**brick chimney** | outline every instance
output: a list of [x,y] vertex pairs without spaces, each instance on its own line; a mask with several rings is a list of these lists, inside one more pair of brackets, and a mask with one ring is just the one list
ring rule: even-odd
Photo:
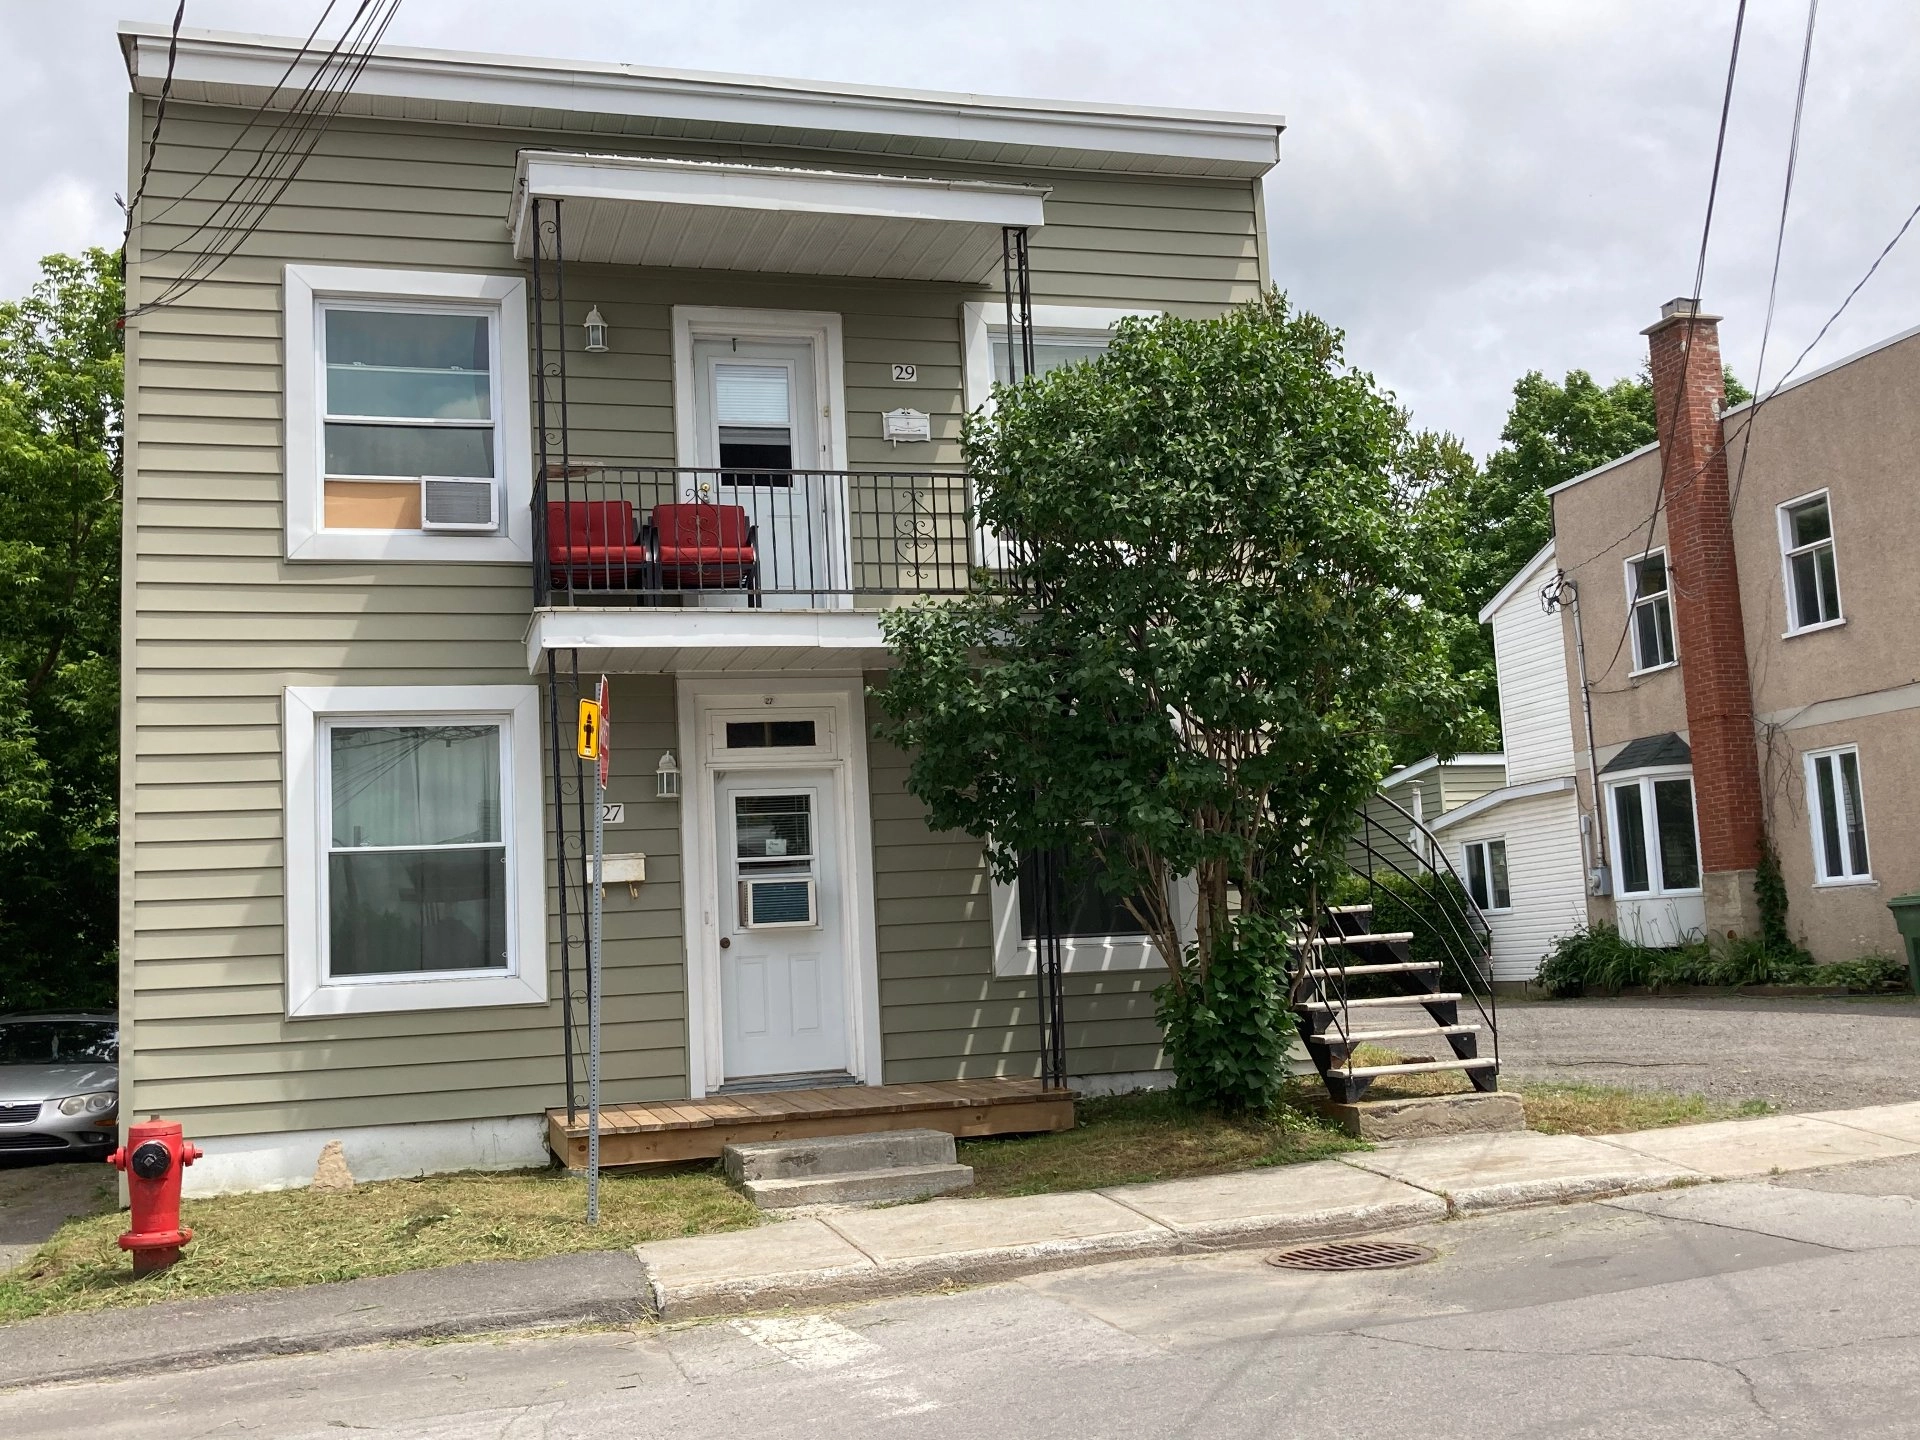
[[1728,470],[1720,414],[1725,392],[1716,316],[1700,313],[1697,300],[1682,298],[1663,304],[1660,321],[1646,330],[1663,472],[1674,614],[1692,760],[1708,933],[1756,934],[1759,928],[1753,888],[1764,832],[1757,746],[1731,515]]

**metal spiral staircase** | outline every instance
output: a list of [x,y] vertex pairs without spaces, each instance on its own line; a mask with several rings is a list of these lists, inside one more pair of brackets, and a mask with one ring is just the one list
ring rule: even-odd
[[[1489,926],[1432,836],[1412,814],[1383,796],[1377,798],[1404,829],[1364,810],[1346,853],[1349,875],[1336,903],[1322,904],[1296,942],[1292,1003],[1307,1050],[1335,1103],[1353,1104],[1380,1078],[1459,1071],[1482,1093],[1497,1090],[1499,1065]],[[1354,1064],[1355,1052],[1366,1044],[1402,1053],[1421,1047],[1433,1051],[1385,1064]]]

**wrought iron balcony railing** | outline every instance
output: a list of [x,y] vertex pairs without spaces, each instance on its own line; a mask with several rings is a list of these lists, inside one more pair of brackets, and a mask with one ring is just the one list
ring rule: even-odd
[[725,468],[575,466],[546,475],[536,494],[535,517],[540,603],[552,606],[647,604],[713,607],[846,608],[858,597],[963,593],[975,568],[991,562],[995,541],[976,530],[970,482],[959,472],[749,470]]

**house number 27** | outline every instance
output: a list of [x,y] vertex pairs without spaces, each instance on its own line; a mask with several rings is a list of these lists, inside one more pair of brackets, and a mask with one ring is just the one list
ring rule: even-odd
[[917,366],[913,364],[893,364],[891,368],[892,372],[892,381],[900,383],[912,383],[917,381]]

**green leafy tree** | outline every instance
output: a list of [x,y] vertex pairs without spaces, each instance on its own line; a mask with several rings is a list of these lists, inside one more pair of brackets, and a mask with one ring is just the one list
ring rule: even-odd
[[[1460,523],[1461,593],[1466,618],[1472,618],[1540,549],[1552,535],[1550,488],[1652,442],[1656,434],[1654,397],[1648,372],[1601,387],[1586,370],[1575,369],[1558,384],[1536,370],[1517,380],[1499,445],[1482,468],[1454,463],[1437,485],[1445,510]],[[1475,687],[1475,699],[1497,732],[1498,701],[1489,635],[1477,625],[1464,637],[1455,662]],[[1751,396],[1729,369],[1724,375],[1729,401],[1737,403]]]
[[121,468],[121,294],[117,256],[95,248],[81,257],[49,256],[28,298],[0,304],[0,1011],[31,1006],[112,1004],[115,986],[117,818],[118,637]]
[[[1180,1088],[1193,1100],[1227,1109],[1261,1107],[1273,1099],[1288,1038],[1286,925],[1336,865],[1355,811],[1383,774],[1397,741],[1450,750],[1465,701],[1448,659],[1452,580],[1420,518],[1417,443],[1391,398],[1343,360],[1340,332],[1274,294],[1216,320],[1128,320],[1104,355],[995,392],[995,413],[970,420],[964,438],[985,524],[1013,541],[1009,576],[955,602],[924,602],[883,617],[897,665],[879,695],[884,735],[910,754],[909,789],[927,805],[932,824],[982,837],[995,872],[1012,881],[1024,851],[1057,850],[1124,903],[1171,963],[1159,1006]],[[1195,942],[1185,943],[1171,903],[1175,876],[1195,878]]]

